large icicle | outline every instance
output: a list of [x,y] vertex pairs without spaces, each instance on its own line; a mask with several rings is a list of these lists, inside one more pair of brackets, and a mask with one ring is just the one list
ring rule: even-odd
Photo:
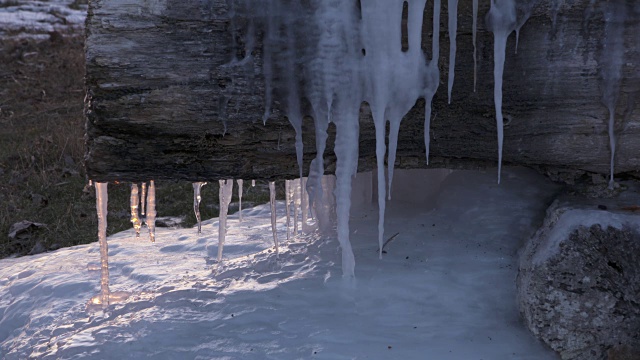
[[276,197],[275,182],[269,182],[270,197],[271,215],[271,223],[272,231],[274,242],[276,254],[277,257],[279,253],[276,222]]
[[624,41],[625,3],[623,0],[619,0],[606,3],[604,12],[605,26],[605,36],[603,44],[601,63],[601,75],[603,83],[602,102],[607,107],[609,115],[608,120],[608,129],[610,152],[610,176],[609,187],[613,188],[615,183],[614,178],[615,152],[616,148],[615,125],[615,111],[619,96],[622,73],[621,71],[624,63]]
[[451,104],[451,98],[452,90],[454,82],[455,74],[455,66],[457,46],[456,42],[457,32],[457,16],[458,0],[448,0],[448,29],[450,41],[449,67],[448,80],[448,103]]
[[478,0],[473,0],[472,7],[473,16],[472,31],[473,44],[474,52],[473,50],[474,72],[474,92],[476,92],[477,86],[477,45],[476,41],[477,35],[477,28],[478,6]]
[[199,234],[201,234],[201,216],[200,212],[201,194],[201,187],[207,184],[206,182],[195,182],[191,185],[193,185],[194,195],[194,204],[193,202],[194,211],[197,222],[197,227],[198,225],[197,232]]
[[242,206],[243,186],[243,181],[242,179],[238,179],[237,182],[238,188],[239,208],[238,215],[239,213],[239,222],[242,222]]
[[131,211],[131,220],[133,227],[135,231],[135,235],[136,239],[140,237],[141,222],[139,212],[139,206],[140,202],[138,185],[136,183],[132,183],[131,186],[130,207]]
[[229,205],[231,201],[232,194],[233,188],[233,178],[228,180],[219,180],[219,205],[220,209],[219,213],[218,232],[218,246],[217,261],[220,265],[222,261],[223,250],[226,234],[226,223],[228,212]]
[[100,302],[103,307],[108,307],[110,295],[109,286],[108,249],[106,230],[107,228],[107,216],[108,212],[107,208],[108,202],[108,198],[107,183],[95,182],[96,194],[96,207],[98,219],[98,236],[100,248],[101,264],[101,278],[100,282],[101,286]]
[[156,197],[154,180],[150,180],[148,188],[147,199],[147,213],[146,217],[145,222],[148,228],[150,241],[155,243],[155,224],[157,212],[156,211]]
[[503,140],[503,129],[502,96],[503,92],[502,87],[504,67],[506,52],[506,45],[509,34],[514,30],[516,23],[516,12],[514,0],[492,0],[490,10],[487,16],[488,23],[494,35],[494,99],[496,115],[498,144],[498,183],[500,183],[501,175]]
[[290,238],[290,212],[291,194],[290,189],[291,185],[291,181],[289,180],[285,180],[285,202],[286,218],[287,240],[291,239]]

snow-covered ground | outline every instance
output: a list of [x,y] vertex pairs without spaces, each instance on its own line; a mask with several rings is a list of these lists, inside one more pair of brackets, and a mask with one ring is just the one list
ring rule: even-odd
[[518,249],[539,224],[555,188],[538,175],[520,168],[503,171],[502,185],[496,185],[496,172],[457,171],[443,177],[443,171],[396,171],[393,200],[388,203],[385,239],[399,233],[387,246],[382,261],[377,256],[377,208],[369,203],[370,175],[359,175],[353,197],[358,199],[351,220],[351,238],[356,258],[356,282],[343,282],[338,244],[334,238],[310,234],[286,242],[284,210],[281,202],[278,211],[280,255],[278,260],[273,252],[269,205],[243,210],[244,221],[239,224],[237,214],[229,217],[223,267],[207,262],[207,253],[216,254],[217,218],[204,222],[201,237],[192,229],[158,229],[156,243],[134,239],[132,230],[109,237],[111,291],[124,298],[104,311],[88,303],[99,290],[99,247],[97,243],[64,249],[49,253],[0,261],[0,355],[3,359],[48,358],[136,359],[148,357],[162,359],[528,359],[556,359],[556,355],[537,342],[520,322],[515,300],[515,281]]

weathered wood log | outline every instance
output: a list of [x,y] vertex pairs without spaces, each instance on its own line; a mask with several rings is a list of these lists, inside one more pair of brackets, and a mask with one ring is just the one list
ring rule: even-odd
[[[86,166],[89,177],[96,181],[157,179],[210,180],[225,178],[254,178],[271,179],[293,177],[298,174],[294,142],[295,132],[284,115],[276,95],[271,115],[264,126],[262,120],[265,109],[265,78],[263,74],[263,22],[245,16],[235,1],[119,0],[92,0],[90,4],[87,26],[87,143]],[[504,163],[532,166],[544,169],[609,173],[608,109],[602,102],[602,84],[599,68],[605,29],[601,0],[591,7],[588,0],[562,2],[542,0],[521,30],[517,55],[514,36],[509,37],[504,80],[504,113],[508,120],[505,128]],[[473,167],[497,165],[496,125],[493,94],[493,36],[484,24],[489,2],[481,2],[478,20],[477,92],[473,91],[472,1],[464,0],[459,4],[456,76],[451,105],[447,104],[448,43],[446,8],[442,11],[441,35],[440,88],[434,99],[431,127],[431,167]],[[634,111],[640,88],[640,5],[627,4],[628,12],[624,33],[625,61],[616,116],[616,174],[640,170],[640,112]],[[424,100],[420,99],[401,123],[396,167],[404,168],[426,168],[423,138]],[[367,106],[361,108],[359,170],[375,168],[375,130]],[[304,173],[315,154],[314,122],[308,116],[303,120]],[[326,155],[327,171],[334,169],[333,143],[334,131],[331,125]],[[425,23],[422,42],[427,52],[432,25]],[[425,10],[426,23],[431,21],[431,0]],[[245,44],[253,39],[249,33],[256,33],[254,47]],[[303,27],[297,35],[306,41]]]

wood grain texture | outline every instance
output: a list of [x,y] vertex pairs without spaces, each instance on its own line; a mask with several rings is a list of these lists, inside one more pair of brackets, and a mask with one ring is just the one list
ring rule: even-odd
[[[262,22],[248,19],[228,0],[91,0],[87,22],[86,54],[87,58],[87,143],[86,166],[89,177],[95,181],[165,179],[208,181],[224,178],[279,179],[295,177],[298,173],[294,143],[295,131],[283,114],[276,88],[273,112],[263,126],[265,86],[262,63]],[[550,171],[609,173],[608,109],[601,103],[601,84],[598,65],[604,36],[603,1],[597,1],[588,21],[589,0],[564,1],[556,13],[548,0],[542,0],[520,32],[519,51],[515,54],[515,35],[509,37],[504,82],[504,114],[509,120],[505,127],[504,163],[531,166]],[[440,58],[441,83],[433,103],[431,167],[470,168],[493,166],[497,161],[497,145],[493,90],[493,37],[484,24],[489,2],[481,2],[478,23],[478,89],[473,92],[472,0],[460,0],[456,76],[451,105],[447,105],[446,86],[448,55]],[[640,112],[634,108],[640,92],[640,5],[628,5],[630,10],[625,32],[626,61],[617,112],[616,174],[640,170]],[[426,168],[423,139],[424,101],[420,98],[401,124],[396,166],[400,168]],[[375,168],[375,130],[367,105],[362,105],[360,123],[360,171]],[[315,152],[314,121],[307,116],[303,122],[305,175]],[[441,54],[448,54],[447,11],[444,7],[441,18]],[[328,173],[336,166],[333,151],[334,128],[332,124],[325,159]],[[258,36],[250,58],[244,54],[246,35],[253,28]],[[431,25],[426,23],[423,44],[429,43]]]

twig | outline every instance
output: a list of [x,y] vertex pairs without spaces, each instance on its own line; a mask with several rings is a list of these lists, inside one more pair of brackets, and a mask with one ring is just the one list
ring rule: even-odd
[[382,247],[382,251],[384,251],[385,247],[394,239],[401,233],[398,232],[392,236],[384,242]]

